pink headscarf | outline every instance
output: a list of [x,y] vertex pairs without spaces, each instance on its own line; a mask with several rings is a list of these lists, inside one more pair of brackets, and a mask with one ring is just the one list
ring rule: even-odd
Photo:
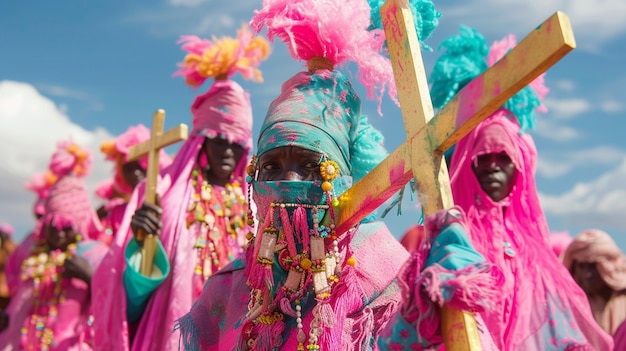
[[[44,204],[45,214],[38,225],[41,230],[44,224],[52,224],[58,226],[71,225],[76,232],[95,241],[103,231],[102,225],[98,218],[96,213],[92,206],[86,184],[83,178],[91,171],[91,155],[89,151],[82,148],[71,141],[60,141],[50,163],[50,170],[59,178],[52,187]],[[43,235],[40,229],[39,236]]]
[[252,111],[249,94],[237,83],[231,80],[216,80],[206,93],[197,96],[191,108],[193,117],[192,126],[192,134],[196,135],[200,135],[212,138],[219,136],[226,138],[231,143],[236,143],[242,145],[248,153],[252,148]]
[[[114,178],[112,183],[113,191],[121,195],[130,196],[133,190],[123,177],[122,170],[123,165],[128,162],[128,154],[130,147],[140,144],[150,139],[151,133],[149,129],[142,124],[131,126],[123,133],[113,140],[106,141],[102,143],[100,149],[106,155],[106,159],[117,163],[114,172]],[[159,169],[162,170],[172,163],[171,157],[162,149],[159,154]],[[142,157],[138,161],[142,168],[147,169],[147,155]]]
[[0,225],[0,232],[4,232],[6,234],[10,236],[14,234],[14,228],[8,223],[3,223],[1,224]]
[[567,269],[571,271],[575,261],[581,262],[596,263],[597,268],[600,275],[607,285],[615,291],[626,289],[626,257],[619,248],[609,234],[601,230],[595,229],[588,229],[577,235],[573,240],[565,252],[563,262]]

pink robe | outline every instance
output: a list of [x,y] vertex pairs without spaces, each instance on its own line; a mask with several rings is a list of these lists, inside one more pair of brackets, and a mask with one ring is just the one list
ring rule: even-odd
[[[161,172],[161,178],[157,187],[157,192],[161,197],[161,204],[163,209],[162,228],[160,239],[170,261],[170,274],[152,294],[137,327],[132,346],[130,346],[129,324],[126,317],[127,313],[126,292],[123,282],[123,276],[126,266],[124,251],[128,242],[133,236],[130,227],[130,221],[136,209],[140,207],[144,196],[145,183],[139,184],[128,203],[124,218],[113,240],[109,254],[104,259],[103,263],[94,275],[94,279],[102,283],[93,288],[93,298],[99,302],[94,308],[95,344],[97,350],[120,350],[147,351],[178,350],[179,332],[173,332],[175,320],[190,310],[195,299],[192,281],[196,264],[194,248],[196,240],[186,227],[186,219],[189,202],[195,191],[190,184],[190,178],[205,137],[193,135],[181,148],[172,165]],[[234,173],[242,175],[247,156],[245,154]]]

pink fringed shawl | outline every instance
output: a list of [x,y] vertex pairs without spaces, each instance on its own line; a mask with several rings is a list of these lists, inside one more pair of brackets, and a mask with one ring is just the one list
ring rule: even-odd
[[[475,248],[490,262],[500,267],[504,275],[503,291],[495,309],[484,312],[482,316],[499,349],[510,350],[526,349],[541,350],[550,345],[575,345],[585,349],[610,350],[612,343],[610,337],[600,329],[593,319],[586,296],[574,281],[567,270],[553,253],[549,244],[548,226],[540,204],[534,178],[537,154],[533,140],[528,134],[520,135],[519,125],[507,118],[505,110],[500,110],[474,130],[457,144],[450,168],[451,184],[455,203],[465,210],[470,228],[469,236]],[[508,198],[498,203],[493,202],[482,190],[472,170],[472,165],[478,154],[507,151],[518,171],[514,188]],[[505,255],[505,244],[515,251],[515,258]]]

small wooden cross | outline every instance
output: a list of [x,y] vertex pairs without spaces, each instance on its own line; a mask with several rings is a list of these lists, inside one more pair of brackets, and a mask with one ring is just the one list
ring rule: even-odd
[[[148,156],[148,166],[146,178],[146,183],[144,203],[155,204],[156,200],[156,193],[157,179],[159,172],[159,155],[160,149],[188,138],[188,127],[184,123],[163,133],[165,113],[164,109],[159,109],[154,113],[152,122],[151,137],[148,141],[133,146],[129,148],[128,161],[134,161],[147,154]],[[139,233],[138,236],[143,237],[141,270],[141,274],[147,277],[151,277],[154,258],[157,246],[157,237],[151,233]]]
[[[386,36],[407,136],[407,140],[366,176],[339,197],[339,217],[337,223],[337,231],[342,232],[353,226],[391,197],[415,177],[419,200],[425,216],[454,205],[450,187],[450,181],[443,153],[501,106],[511,97],[563,57],[575,47],[575,41],[568,17],[563,12],[557,12],[532,32],[503,58],[468,84],[434,117],[427,81],[411,11],[406,0],[387,0],[381,11]],[[450,351],[481,350],[476,323],[471,313],[451,309],[444,306],[442,310],[442,331],[446,349]]]

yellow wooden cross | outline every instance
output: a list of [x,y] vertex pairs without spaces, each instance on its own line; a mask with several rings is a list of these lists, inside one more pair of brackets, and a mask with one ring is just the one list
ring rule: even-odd
[[[181,124],[176,127],[171,129],[164,133],[163,131],[165,114],[165,110],[159,109],[154,113],[153,117],[151,133],[151,138],[147,141],[129,148],[128,161],[134,161],[147,154],[148,156],[148,167],[147,171],[144,203],[155,204],[156,198],[156,193],[157,179],[159,172],[159,151],[163,148],[179,141],[187,140],[188,134],[188,128],[186,124]],[[139,233],[138,236],[143,239],[141,267],[141,274],[148,277],[152,275],[153,262],[157,246],[157,238],[151,233]]]
[[[450,183],[443,153],[514,95],[563,57],[575,47],[574,37],[568,17],[563,12],[557,12],[532,32],[502,59],[468,84],[435,116],[433,110],[417,37],[411,12],[406,0],[387,0],[381,11],[386,36],[407,136],[407,140],[365,177],[339,197],[340,208],[337,231],[342,232],[356,224],[392,196],[412,178],[416,181],[419,201],[425,216],[454,205],[450,187]],[[470,313],[455,310],[444,307],[442,311],[442,331],[446,349],[450,351],[481,350],[475,321]]]

